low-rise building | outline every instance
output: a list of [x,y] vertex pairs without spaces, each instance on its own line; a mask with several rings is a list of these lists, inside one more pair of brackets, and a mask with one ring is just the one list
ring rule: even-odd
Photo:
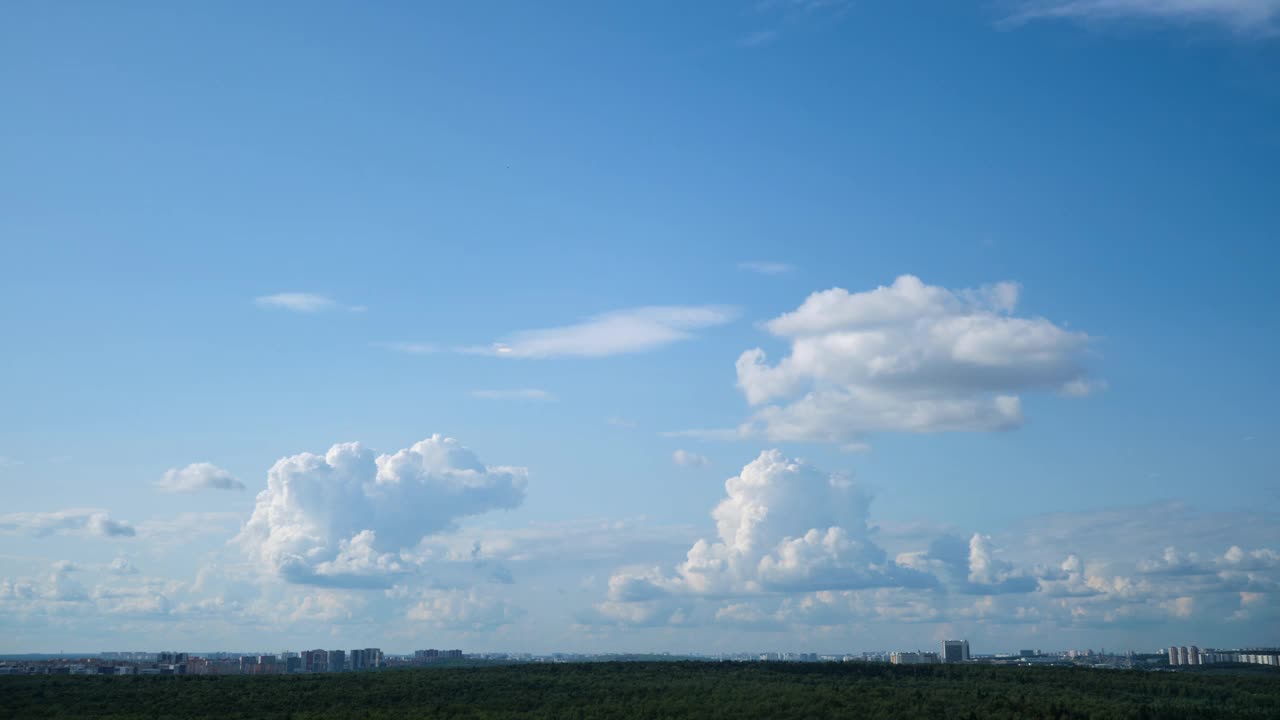
[[924,652],[920,652],[895,652],[890,654],[890,663],[897,665],[934,664],[938,664],[940,660],[938,653]]

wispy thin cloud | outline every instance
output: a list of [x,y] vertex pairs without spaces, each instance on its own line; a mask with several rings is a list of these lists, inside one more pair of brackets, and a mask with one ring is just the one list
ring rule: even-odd
[[77,508],[51,512],[23,512],[0,515],[0,534],[25,534],[38,537],[64,533],[85,534],[101,537],[130,537],[136,534],[134,527],[127,522],[114,520],[104,510],[89,508]]
[[737,44],[745,49],[757,49],[769,46],[781,37],[785,28],[787,32],[808,28],[819,27],[842,20],[854,6],[854,0],[758,0],[753,7],[758,16],[757,21],[762,25],[775,25],[748,32],[738,37]]
[[254,299],[255,304],[264,309],[271,309],[310,314],[331,311],[363,312],[366,308],[362,306],[341,304],[322,294],[303,292],[284,292],[270,295],[260,296]]
[[559,327],[521,331],[488,346],[459,348],[463,352],[513,358],[601,357],[647,351],[693,337],[693,331],[729,323],[738,315],[735,307],[709,306],[652,306],[616,311],[590,317],[576,324]]
[[793,265],[784,262],[762,261],[747,261],[738,263],[738,270],[765,275],[777,275],[791,272],[795,269]]
[[1085,21],[1149,20],[1184,24],[1207,23],[1219,25],[1241,34],[1275,35],[1280,21],[1280,0],[1020,0],[1006,22],[1016,25],[1034,20],[1053,19],[1069,19]]
[[556,401],[555,395],[545,390],[534,388],[524,388],[522,389],[508,389],[504,390],[492,389],[475,390],[471,394],[477,398],[495,400]]

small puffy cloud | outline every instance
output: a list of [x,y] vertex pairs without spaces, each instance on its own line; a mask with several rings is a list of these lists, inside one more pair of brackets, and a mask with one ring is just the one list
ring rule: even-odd
[[1174,546],[1167,546],[1158,558],[1150,558],[1139,562],[1137,566],[1138,572],[1147,575],[1161,575],[1186,577],[1215,576],[1221,578],[1230,573],[1266,573],[1280,569],[1280,553],[1267,548],[1245,551],[1240,546],[1232,545],[1219,557],[1203,558],[1196,552],[1181,552]]
[[242,490],[246,487],[228,471],[206,462],[188,464],[185,468],[172,468],[166,471],[163,476],[155,485],[164,492],[178,492],[189,493],[204,489],[229,490]]
[[1160,557],[1139,562],[1138,567],[1139,572],[1146,574],[1165,575],[1204,575],[1214,572],[1210,567],[1201,563],[1196,553],[1181,554],[1175,547],[1170,546],[1165,548]]
[[761,591],[803,587],[807,589],[836,589],[854,586],[896,585],[909,580],[871,539],[867,519],[870,500],[846,474],[827,474],[802,461],[786,458],[778,450],[767,451],[743,468],[740,475],[725,481],[726,497],[712,512],[719,536],[717,541],[700,540],[689,550],[686,562],[677,568],[678,584],[694,592]]
[[733,320],[737,313],[735,309],[722,306],[650,306],[612,312],[594,316],[572,325],[519,332],[488,347],[463,348],[468,352],[512,358],[599,357],[646,351],[693,337],[693,331],[725,324]]
[[1280,569],[1280,553],[1273,550],[1264,548],[1251,551],[1246,551],[1237,546],[1231,546],[1218,562],[1219,567],[1233,570],[1252,571],[1267,571]]
[[66,533],[73,534],[87,534],[100,537],[130,537],[136,534],[134,527],[127,522],[114,520],[104,511],[96,509],[69,509],[55,512],[15,513],[0,515],[0,532],[38,536]]
[[86,526],[90,534],[102,537],[131,537],[137,534],[135,530],[128,522],[112,520],[105,512],[92,513],[88,518]]
[[1091,341],[1087,334],[1066,330],[1043,318],[1014,316],[1021,288],[1012,282],[959,291],[927,285],[914,276],[903,275],[890,286],[855,293],[839,288],[811,294],[800,307],[764,324],[772,334],[791,343],[789,355],[772,365],[761,348],[744,351],[737,361],[738,385],[756,412],[740,431],[786,441],[825,441],[856,445],[861,437],[873,431],[929,432],[1006,430],[1022,424],[1021,391],[1058,390],[1071,394],[1086,393],[1101,386],[1088,379],[1083,362]]
[[764,275],[776,275],[788,273],[794,270],[794,266],[786,263],[779,262],[757,261],[750,261],[738,263],[738,269],[744,271]]
[[355,618],[357,612],[364,607],[365,601],[361,598],[348,594],[334,591],[320,590],[303,597],[301,602],[291,608],[287,619],[294,621],[308,621],[326,623],[349,621]]
[[235,540],[263,569],[290,582],[341,587],[384,587],[399,574],[412,570],[411,551],[423,538],[454,528],[457,519],[494,510],[514,508],[523,501],[527,472],[522,468],[483,465],[475,454],[450,438],[435,435],[398,452],[378,455],[357,443],[336,444],[324,455],[304,453],[280,459],[268,473],[268,487],[258,495],[252,516]]
[[1220,25],[1238,33],[1268,35],[1274,33],[1280,20],[1280,0],[1021,0],[1011,20],[1015,23],[1038,19],[1070,19],[1090,22],[1136,20],[1162,21],[1181,24],[1206,23]]
[[116,557],[108,566],[108,570],[111,574],[118,575],[133,575],[138,573],[137,568],[127,559],[123,557]]
[[855,621],[891,623],[895,624],[937,622],[945,617],[944,612],[935,603],[937,597],[932,594],[922,594],[917,589],[879,588],[867,590],[847,591],[822,591],[784,599],[775,614],[780,619],[797,626],[843,626]]
[[477,398],[495,400],[552,401],[556,399],[555,395],[545,390],[533,388],[498,390],[491,389],[473,391],[472,395]]
[[502,599],[482,595],[473,590],[430,590],[422,593],[418,602],[410,607],[406,615],[409,620],[428,624],[438,629],[474,632],[489,631],[513,622],[523,614],[519,608]]
[[703,455],[681,449],[678,449],[673,452],[672,459],[675,464],[684,467],[703,467],[710,464],[709,459]]
[[751,602],[736,602],[728,604],[717,609],[714,616],[715,622],[719,625],[725,625],[744,630],[767,631],[780,631],[786,629],[786,625],[780,618],[780,613],[771,613]]

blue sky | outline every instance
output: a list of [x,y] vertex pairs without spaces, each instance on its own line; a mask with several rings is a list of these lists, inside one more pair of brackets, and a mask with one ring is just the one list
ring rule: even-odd
[[441,644],[488,650],[856,650],[908,648],[963,634],[979,652],[1028,647],[1275,644],[1280,614],[1280,493],[1277,489],[1276,231],[1280,230],[1280,3],[1137,0],[1010,2],[512,3],[422,4],[18,5],[0,27],[0,316],[4,329],[0,406],[0,651],[170,646],[202,650],[374,642],[394,651]]

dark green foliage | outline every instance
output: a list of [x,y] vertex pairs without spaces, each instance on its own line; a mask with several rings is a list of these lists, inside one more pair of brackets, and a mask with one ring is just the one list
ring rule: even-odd
[[435,668],[362,673],[281,676],[95,677],[33,676],[0,677],[0,717],[227,718],[604,718],[914,718],[928,717],[993,718],[1191,718],[1280,719],[1280,673],[1224,675],[977,666],[893,666],[877,664],[727,663],[699,662],[614,662],[573,664]]

